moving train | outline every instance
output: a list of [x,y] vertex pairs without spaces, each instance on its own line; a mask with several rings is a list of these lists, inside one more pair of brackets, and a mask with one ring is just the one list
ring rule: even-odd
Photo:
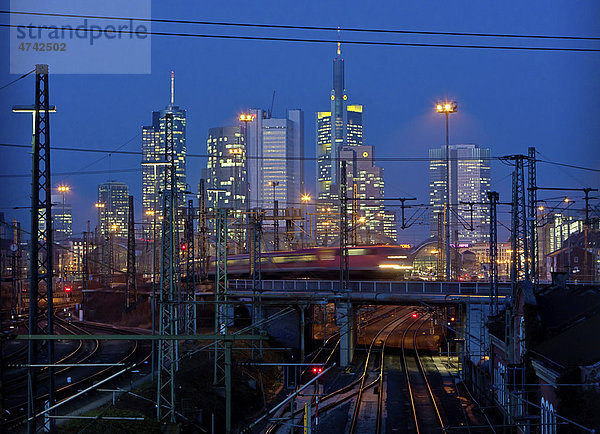
[[[340,249],[336,247],[318,247],[289,251],[265,252],[261,253],[261,275],[263,279],[271,279],[306,278],[338,280],[340,271]],[[397,246],[382,245],[370,246],[353,246],[348,249],[349,270],[350,278],[357,280],[397,279],[410,278],[412,270],[412,258],[410,245],[404,244]],[[227,273],[230,278],[249,278],[251,274],[248,254],[241,255],[229,255],[227,263]],[[214,276],[215,268],[214,256],[210,258],[209,275]]]

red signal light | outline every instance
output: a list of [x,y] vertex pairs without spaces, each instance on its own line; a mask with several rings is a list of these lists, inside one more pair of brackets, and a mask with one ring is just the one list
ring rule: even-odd
[[319,374],[322,373],[323,370],[322,367],[318,366],[316,366],[312,368],[312,372],[315,374]]
[[412,318],[417,318],[418,317],[418,313],[415,312],[411,314]]
[[67,287],[64,288],[65,292],[71,292],[71,290],[72,288],[67,286]]
[[180,246],[181,250],[185,251],[187,248],[186,244],[183,244]]

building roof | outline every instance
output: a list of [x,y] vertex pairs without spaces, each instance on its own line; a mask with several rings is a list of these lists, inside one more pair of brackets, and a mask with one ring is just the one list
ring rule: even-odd
[[580,366],[588,366],[600,361],[600,346],[597,339],[600,335],[600,312],[591,317],[579,321],[578,323],[562,332],[544,341],[533,349],[533,356],[543,356],[542,359],[549,359],[565,368],[570,368]]
[[569,285],[565,287],[549,285],[543,288],[535,294],[542,324],[549,337],[580,321],[595,314],[600,313],[600,289],[598,286],[584,285]]

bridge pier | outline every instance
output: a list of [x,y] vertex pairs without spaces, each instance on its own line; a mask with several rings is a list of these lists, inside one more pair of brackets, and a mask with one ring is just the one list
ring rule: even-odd
[[339,363],[341,367],[345,367],[351,364],[353,358],[355,341],[354,324],[354,310],[352,304],[348,302],[338,302],[336,305],[336,321],[339,328],[340,338],[339,350],[340,356]]

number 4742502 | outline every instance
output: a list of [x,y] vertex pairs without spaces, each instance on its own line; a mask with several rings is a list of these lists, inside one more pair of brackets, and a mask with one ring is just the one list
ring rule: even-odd
[[66,51],[66,43],[63,42],[59,43],[58,42],[52,43],[40,43],[36,42],[36,43],[23,42],[18,45],[18,49],[22,51],[34,51],[43,52],[47,51],[48,52],[55,51],[57,52],[62,51]]

